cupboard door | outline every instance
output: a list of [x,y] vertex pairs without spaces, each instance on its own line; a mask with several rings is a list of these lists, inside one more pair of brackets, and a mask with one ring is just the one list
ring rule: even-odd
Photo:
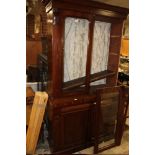
[[[98,111],[96,117],[96,122],[95,141],[94,153],[102,152],[103,151],[111,147],[113,147],[120,144],[122,136],[123,127],[124,109],[124,105],[122,102],[122,92],[120,87],[109,87],[98,90],[97,91],[97,107]],[[103,139],[101,139],[100,135],[104,136],[103,137]]]
[[80,105],[68,107],[62,109],[61,119],[63,136],[62,138],[64,146],[65,147],[75,147],[77,146],[86,144],[87,140],[88,121],[89,117],[89,104],[82,104],[84,105]]
[[54,140],[54,149],[53,147],[54,152],[68,150],[72,150],[79,147],[83,147],[82,148],[86,146],[88,139],[88,127],[90,112],[90,104],[84,103],[80,104],[80,103],[77,105],[73,105],[62,107],[58,110],[55,110],[59,112],[58,117],[56,115],[55,118],[53,126],[54,127],[52,132],[55,134],[53,134]]

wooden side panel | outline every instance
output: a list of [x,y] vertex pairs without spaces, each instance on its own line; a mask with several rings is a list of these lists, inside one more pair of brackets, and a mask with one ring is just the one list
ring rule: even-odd
[[62,87],[63,70],[63,45],[64,29],[64,20],[61,16],[60,18],[57,14],[59,14],[56,12],[53,20],[54,20],[53,26],[52,41],[52,62],[49,67],[50,68],[52,68],[52,88],[54,91],[52,93],[53,96],[56,97],[60,96],[61,95]]
[[109,58],[110,56],[108,64],[109,65],[108,68],[110,70],[115,71],[116,74],[118,70],[119,60],[119,55],[109,54]]
[[120,51],[121,43],[122,29],[123,25],[123,21],[120,22],[112,23],[111,30],[111,37],[109,51],[108,68],[108,70],[111,70],[115,72],[115,75],[112,77],[107,78],[107,85],[112,86],[116,86],[117,84],[118,67],[119,63]]
[[122,20],[121,22],[117,22],[113,24],[112,23],[111,30],[111,36],[121,36],[122,34],[122,29],[123,25]]
[[111,44],[110,48],[109,49],[110,54],[117,54],[117,56],[120,52],[121,42],[121,36],[112,36],[114,37],[111,36],[110,44]]
[[44,114],[46,105],[47,103],[48,96],[47,93],[43,92],[36,92],[33,104],[31,113],[29,122],[28,129],[26,137],[26,153],[29,154],[34,154],[38,139],[41,126],[43,119]]

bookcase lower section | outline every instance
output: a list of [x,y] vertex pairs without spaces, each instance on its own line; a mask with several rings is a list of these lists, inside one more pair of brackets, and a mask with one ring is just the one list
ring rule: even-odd
[[[95,94],[91,94],[93,95],[81,95],[74,97],[75,96],[69,97],[63,97],[58,99],[50,100],[49,101],[48,107],[49,127],[49,142],[51,150],[54,153],[72,153],[84,149],[93,145],[94,143],[95,121],[96,98]],[[113,111],[107,111],[108,115],[109,124],[110,124],[108,128],[104,129],[105,128],[101,127],[100,132],[100,142],[109,140],[113,138],[113,133],[115,126],[114,124],[115,120],[113,120]],[[105,109],[105,113],[106,112],[106,108],[104,105]],[[107,106],[107,110],[109,109]]]

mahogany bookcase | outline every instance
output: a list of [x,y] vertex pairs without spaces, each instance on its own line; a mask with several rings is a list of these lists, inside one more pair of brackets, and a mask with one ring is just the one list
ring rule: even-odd
[[[47,91],[49,95],[49,98],[47,110],[49,123],[48,132],[49,130],[49,143],[52,152],[59,153],[74,152],[88,147],[94,145],[95,122],[96,106],[97,99],[96,92],[97,89],[101,89],[107,87],[115,87],[117,84],[117,79],[119,59],[123,24],[123,22],[126,18],[128,14],[128,9],[109,5],[107,4],[90,0],[77,0],[79,1],[71,0],[42,0],[43,5],[45,5],[47,14],[48,29],[52,36],[51,44],[51,48],[48,53],[48,86]],[[100,141],[105,141],[111,139],[111,135],[115,126],[111,125],[102,132],[100,136]],[[108,106],[107,111],[108,113]]]

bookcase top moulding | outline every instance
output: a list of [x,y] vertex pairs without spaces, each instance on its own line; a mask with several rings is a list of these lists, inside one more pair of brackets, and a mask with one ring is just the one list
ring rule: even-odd
[[46,12],[47,12],[53,8],[62,9],[73,10],[87,13],[99,15],[115,18],[125,19],[129,12],[129,10],[130,9],[117,6],[110,5],[103,2],[99,2],[91,0],[58,0],[42,0],[42,4],[43,2],[45,6],[46,4]]

